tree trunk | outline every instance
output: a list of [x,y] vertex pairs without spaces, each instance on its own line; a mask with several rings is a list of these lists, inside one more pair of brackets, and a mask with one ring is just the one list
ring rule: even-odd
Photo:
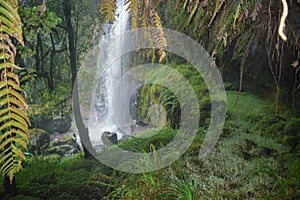
[[37,72],[40,72],[40,57],[39,53],[40,55],[40,49],[39,51],[40,45],[40,37],[38,32],[37,38],[36,51],[35,58],[36,62],[35,64],[35,68]]
[[54,74],[54,62],[55,50],[56,52],[55,47],[55,45],[54,40],[51,32],[50,35],[50,36],[52,48],[50,58],[50,63],[49,78],[48,86],[50,90],[51,91],[55,90],[54,89],[53,72]]
[[16,187],[15,175],[11,184],[10,181],[10,180],[8,176],[5,176],[4,183],[3,182],[4,189],[4,193],[6,197],[11,196],[17,195],[16,194],[17,190]]
[[[64,12],[66,24],[66,30],[68,34],[70,59],[72,78],[72,89],[78,92],[73,92],[73,103],[73,110],[75,117],[76,124],[80,135],[88,135],[88,129],[84,124],[81,117],[79,101],[78,90],[77,84],[75,84],[76,80],[77,71],[76,66],[76,57],[75,38],[74,29],[73,29],[71,21],[71,4],[70,0],[64,0],[63,2]],[[84,152],[84,156],[85,158],[92,157],[92,156],[86,148],[84,144],[82,144]],[[90,146],[89,143],[88,146]]]

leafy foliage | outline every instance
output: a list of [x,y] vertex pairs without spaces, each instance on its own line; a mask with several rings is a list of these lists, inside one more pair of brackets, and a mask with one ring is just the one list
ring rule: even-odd
[[[181,110],[181,106],[179,101],[174,92],[167,88],[157,83],[152,84],[146,84],[140,89],[137,110],[138,119],[147,123],[150,121],[148,114],[150,106],[157,104],[161,105],[165,108],[167,116],[167,122],[166,126],[170,126],[177,129],[180,123]],[[194,91],[198,98],[199,102],[199,107],[201,108],[208,103],[209,97],[205,84],[200,74],[196,73],[194,68],[189,65],[181,65],[169,64],[187,79],[191,85]],[[165,74],[167,80],[172,78],[165,72],[161,70],[156,71],[158,72],[153,73],[147,78],[150,80],[156,80],[159,74]],[[185,94],[185,88],[178,86],[178,91]],[[201,119],[205,116],[207,117],[206,113],[202,112],[201,115]]]
[[106,1],[102,1],[101,4],[101,8],[100,12],[103,13],[104,16],[103,21],[105,22],[109,22],[107,21],[113,22],[115,19],[115,11],[117,7],[116,3],[118,2],[115,0],[108,0]]
[[134,31],[138,26],[138,0],[125,0],[125,5],[129,4],[128,5],[128,9],[130,13],[130,17],[131,27]]
[[73,199],[77,200],[84,199],[99,199],[98,192],[94,185],[88,183],[89,178],[94,176],[101,171],[109,176],[111,172],[108,168],[100,164],[94,160],[86,160],[82,158],[82,155],[78,154],[72,157],[62,157],[56,154],[50,154],[52,155],[41,157],[43,156],[34,156],[28,157],[25,163],[26,167],[19,173],[15,176],[18,182],[18,195],[9,199],[15,200],[24,199],[49,199],[53,200],[68,199]]
[[[158,50],[159,62],[162,62],[166,57],[165,47],[167,46],[167,42],[162,29],[163,28],[161,19],[158,10],[157,12],[157,7],[159,7],[162,1],[157,1],[151,0],[153,1],[144,0],[140,1],[136,0],[124,0],[124,4],[128,6],[128,8],[130,15],[131,29],[134,30],[138,28],[147,28],[154,27],[158,30],[155,33],[154,40]],[[101,1],[101,8],[100,13],[104,15],[103,22],[110,22],[114,21],[114,17],[116,8],[117,8],[116,1],[106,0]],[[155,60],[155,50],[150,51],[152,56],[152,60]]]
[[201,192],[200,183],[196,181],[192,180],[190,181],[187,177],[187,173],[186,175],[183,171],[182,176],[182,178],[177,178],[179,177],[174,176],[174,178],[167,180],[165,184],[167,189],[166,192],[162,193],[161,198],[162,199],[167,199],[186,200],[192,200],[201,198]]
[[[271,113],[267,113],[269,102],[243,92],[237,106],[233,107],[237,91],[227,92],[229,111],[224,132],[216,146],[208,156],[200,159],[198,155],[205,132],[201,127],[190,149],[177,161],[173,163],[168,167],[157,171],[139,174],[129,174],[111,170],[94,160],[85,160],[78,154],[73,157],[67,157],[63,158],[57,155],[46,156],[42,158],[29,158],[25,169],[17,175],[19,182],[19,195],[12,199],[120,199],[222,199],[300,199],[299,180],[299,146],[296,154],[290,154],[288,149],[277,141],[280,137],[263,134],[266,128],[262,126],[260,131],[253,126],[258,120],[262,120]],[[118,146],[125,150],[140,152],[154,152],[162,145],[167,145],[177,132],[169,128],[163,128],[159,134],[144,139],[134,138],[121,142]],[[287,129],[289,133],[298,131],[299,119],[294,118],[289,121]],[[151,129],[145,132],[139,132],[144,136],[151,135],[150,131],[157,132]],[[114,159],[116,155],[112,154],[110,159]],[[106,149],[108,153],[113,146]],[[149,166],[156,162],[148,162]],[[262,125],[270,124],[266,122]]]
[[17,40],[20,44],[24,45],[22,34],[22,30],[20,18],[17,11],[18,7],[18,0],[12,0],[10,1],[0,1],[0,49],[0,68],[1,72],[0,93],[0,133],[1,131],[0,139],[1,143],[0,146],[1,152],[0,156],[1,170],[12,182],[14,175],[22,168],[21,163],[24,158],[23,150],[27,149],[28,135],[27,137],[28,131],[29,119],[27,115],[26,116],[27,106],[25,100],[22,94],[23,91],[20,86],[20,80],[16,72],[23,69],[15,64],[14,58],[15,59],[17,52],[16,47],[13,41],[13,38]]

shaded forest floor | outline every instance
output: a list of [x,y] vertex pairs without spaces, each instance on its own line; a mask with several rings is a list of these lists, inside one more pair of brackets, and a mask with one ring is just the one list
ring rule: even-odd
[[[227,91],[227,115],[223,132],[217,144],[211,153],[206,158],[200,158],[198,154],[208,125],[209,120],[205,121],[199,128],[195,139],[186,153],[169,166],[160,170],[142,174],[130,174],[110,169],[94,159],[85,160],[80,153],[72,157],[62,157],[58,155],[50,155],[42,157],[29,156],[24,164],[24,168],[16,177],[18,192],[17,196],[9,197],[3,193],[3,187],[0,188],[0,195],[1,199],[24,200],[51,199],[51,200],[72,199],[185,199],[300,199],[300,161],[299,157],[300,151],[300,118],[288,108],[283,108],[278,114],[274,113],[272,102],[265,101],[247,93],[242,93],[238,102],[234,107],[237,92],[233,91]],[[152,145],[157,146],[167,144],[177,132],[169,128],[164,128],[160,133],[141,142],[136,137],[117,144],[122,148],[130,150],[134,149],[141,152],[153,150]]]

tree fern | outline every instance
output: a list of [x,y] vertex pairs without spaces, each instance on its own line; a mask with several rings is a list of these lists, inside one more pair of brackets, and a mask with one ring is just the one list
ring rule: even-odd
[[17,11],[18,7],[18,0],[0,1],[0,69],[1,73],[0,92],[0,148],[1,152],[0,155],[1,171],[4,175],[9,177],[10,181],[12,181],[15,173],[19,171],[21,167],[21,163],[24,158],[23,149],[27,150],[28,136],[28,131],[29,119],[25,112],[27,112],[26,103],[24,97],[21,95],[23,91],[20,86],[20,82],[16,72],[23,69],[17,66],[14,61],[17,51],[13,41],[14,37],[20,44],[24,45],[22,34],[22,30],[21,21]]

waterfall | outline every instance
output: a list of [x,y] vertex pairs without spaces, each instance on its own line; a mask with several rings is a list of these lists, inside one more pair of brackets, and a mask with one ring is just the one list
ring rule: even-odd
[[105,131],[113,132],[117,133],[119,139],[121,139],[122,135],[128,133],[127,128],[131,119],[128,119],[129,113],[128,102],[122,102],[122,98],[118,99],[114,99],[114,93],[121,93],[121,97],[126,94],[127,88],[126,90],[127,84],[125,83],[120,84],[125,88],[115,88],[125,69],[126,61],[126,57],[122,56],[122,46],[127,45],[126,38],[116,37],[114,36],[119,36],[122,32],[128,29],[129,15],[127,11],[127,5],[124,5],[124,0],[117,0],[117,8],[115,12],[115,22],[111,24],[106,24],[104,27],[104,33],[99,42],[99,51],[96,76],[97,82],[91,98],[91,106],[90,110],[91,112],[87,124],[89,128],[89,132],[92,143],[99,143],[101,134]]

